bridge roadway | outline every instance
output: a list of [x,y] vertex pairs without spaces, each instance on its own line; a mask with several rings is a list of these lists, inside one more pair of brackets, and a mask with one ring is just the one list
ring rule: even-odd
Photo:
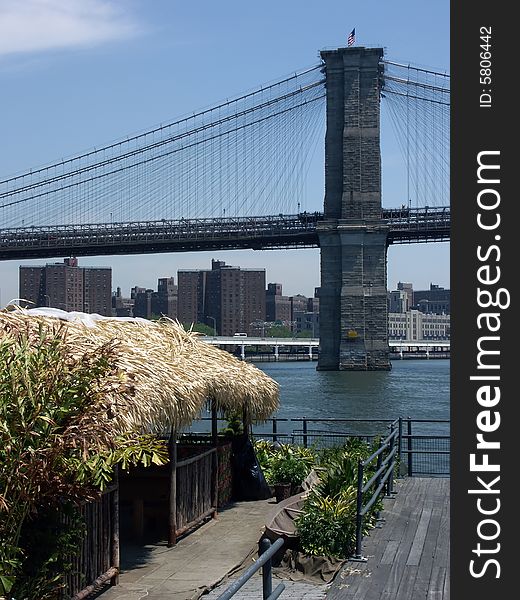
[[[0,260],[43,258],[63,256],[84,256],[240,249],[276,249],[306,247],[319,247],[319,229],[327,224],[321,212],[286,215],[230,218],[164,220],[156,221],[77,225],[36,226],[0,229]],[[420,209],[384,209],[382,213],[382,224],[389,227],[388,244],[441,241],[450,240],[450,208],[426,208]]]
[[[242,358],[245,356],[245,346],[267,346],[274,347],[276,356],[280,347],[304,347],[309,349],[310,356],[314,347],[319,347],[319,338],[280,338],[237,336],[228,337],[224,336],[201,336],[202,340],[213,345],[222,346],[240,346]],[[434,341],[428,340],[390,340],[389,344],[391,351],[398,353],[417,351],[422,351],[428,353],[432,350],[437,350],[443,352],[450,352],[450,340],[438,340]]]

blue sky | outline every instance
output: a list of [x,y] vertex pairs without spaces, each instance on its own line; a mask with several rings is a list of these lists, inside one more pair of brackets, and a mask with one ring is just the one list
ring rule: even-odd
[[[358,45],[383,46],[389,59],[449,71],[449,1],[441,0],[434,2],[397,0],[368,2],[287,0],[252,2],[229,0],[188,2],[167,0],[0,0],[0,178],[60,159],[146,129],[232,97],[317,63],[319,49],[345,46],[348,34],[355,26]],[[120,286],[126,296],[133,284],[155,288],[158,277],[175,276],[179,268],[208,268],[212,257],[245,267],[266,267],[268,281],[283,282],[285,294],[312,294],[319,281],[319,250],[243,251],[140,256],[79,258],[82,265],[107,265],[113,268],[113,287]],[[398,281],[412,281],[415,287],[424,289],[432,282],[449,287],[449,243],[389,247],[388,282],[392,290]],[[382,147],[384,203],[398,206],[405,186],[398,148],[389,135]],[[18,296],[18,265],[54,262],[48,261],[0,262],[0,307]],[[323,179],[321,171],[308,182],[318,207],[323,197]]]

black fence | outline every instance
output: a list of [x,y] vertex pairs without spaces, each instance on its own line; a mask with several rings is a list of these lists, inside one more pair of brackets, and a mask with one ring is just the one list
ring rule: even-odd
[[450,422],[446,420],[426,420],[406,418],[399,418],[400,475],[415,476],[448,476],[450,472]]
[[[347,419],[325,418],[320,419],[308,418],[281,418],[275,417],[263,424],[253,425],[251,434],[256,439],[267,439],[274,442],[295,444],[307,447],[321,448],[342,445],[348,438],[357,438],[371,443],[375,438],[384,438],[390,433],[393,423],[398,429],[398,458],[400,475],[417,476],[450,476],[450,420],[413,419],[409,417],[392,420],[388,419]],[[209,433],[210,418],[203,418],[193,424],[198,433]],[[219,419],[220,426],[225,427],[226,419]]]

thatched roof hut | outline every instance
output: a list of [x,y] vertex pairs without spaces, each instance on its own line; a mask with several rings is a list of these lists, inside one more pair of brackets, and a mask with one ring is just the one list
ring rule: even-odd
[[278,407],[279,392],[277,383],[251,364],[238,360],[230,354],[202,341],[197,333],[185,331],[179,323],[165,318],[155,322],[138,319],[116,319],[61,311],[27,310],[17,308],[13,310],[0,311],[0,339],[24,332],[36,341],[40,327],[61,336],[71,355],[77,356],[109,343],[113,345],[116,363],[120,370],[119,377],[125,378],[131,393],[121,394],[115,393],[109,398],[112,426],[119,431],[138,429],[142,431],[159,432],[173,427],[178,430],[188,425],[200,415],[209,400],[215,400],[218,409],[245,410],[250,421],[266,420]]

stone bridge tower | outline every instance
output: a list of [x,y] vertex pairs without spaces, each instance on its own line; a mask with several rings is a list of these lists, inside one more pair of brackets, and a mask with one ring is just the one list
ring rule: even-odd
[[383,74],[382,58],[383,50],[379,48],[350,47],[320,52],[326,68],[327,120],[325,151],[325,186],[324,221],[318,225],[321,252],[320,343],[319,370],[389,370],[391,366],[389,361],[386,263],[388,227],[382,223],[380,133],[380,99]]

